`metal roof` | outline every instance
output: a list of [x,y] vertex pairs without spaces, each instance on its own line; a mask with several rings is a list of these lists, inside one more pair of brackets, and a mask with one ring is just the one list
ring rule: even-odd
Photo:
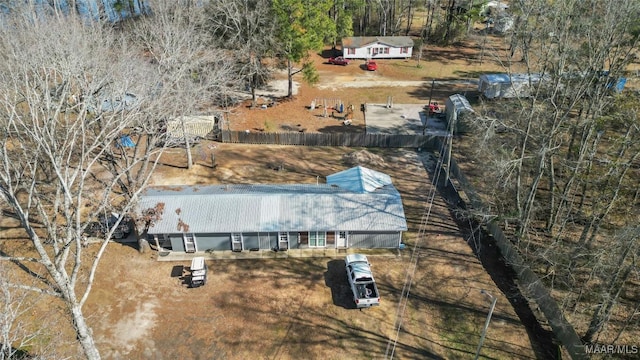
[[513,74],[502,73],[498,74],[486,74],[480,75],[479,79],[479,83],[485,82],[491,84],[501,84],[524,83],[530,83],[528,82],[536,83],[541,81],[544,77],[540,74],[536,73],[526,74],[518,73],[520,74]]
[[208,115],[206,116],[185,116],[174,119],[167,122],[167,133],[175,137],[183,137],[183,126],[182,122],[184,122],[184,129],[188,135],[204,137],[208,135],[214,128],[216,120],[216,116]]
[[391,179],[388,175],[361,166],[357,166],[337,173],[332,175],[327,176],[327,183],[337,185],[343,188],[357,193],[372,192],[379,188],[392,184]]
[[371,192],[355,192],[347,186],[336,184],[254,185],[166,186],[150,187],[142,194],[138,206],[139,212],[151,208],[162,208],[161,219],[152,224],[148,232],[152,234],[185,233],[269,232],[286,231],[329,231],[333,230],[356,231],[407,231],[407,226],[400,195],[390,182]]
[[461,112],[467,112],[465,111],[473,112],[473,109],[469,102],[465,96],[460,94],[456,94],[449,96],[446,106],[446,110],[453,111],[457,114]]
[[342,48],[358,48],[366,46],[375,43],[379,43],[393,47],[413,47],[414,43],[411,37],[405,36],[372,36],[368,37],[348,37],[342,38]]

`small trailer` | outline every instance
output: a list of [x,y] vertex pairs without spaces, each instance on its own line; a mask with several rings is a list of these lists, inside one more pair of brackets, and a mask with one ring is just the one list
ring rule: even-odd
[[192,259],[190,270],[191,274],[190,279],[190,287],[195,288],[206,284],[207,276],[207,266],[204,257],[196,257]]
[[479,77],[478,90],[482,96],[488,99],[507,98],[528,98],[531,94],[532,88],[542,81],[547,80],[547,77],[537,74],[512,74],[502,73],[500,74],[484,74]]

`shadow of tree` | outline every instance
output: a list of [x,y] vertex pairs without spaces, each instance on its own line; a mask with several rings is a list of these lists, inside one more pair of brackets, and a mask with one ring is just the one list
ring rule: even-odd
[[349,285],[346,276],[345,263],[341,260],[332,260],[327,263],[327,270],[324,275],[325,281],[325,285],[331,289],[332,299],[334,305],[347,309],[357,309],[351,295]]
[[324,133],[365,133],[366,126],[362,125],[356,125],[353,124],[349,125],[332,125],[323,127],[319,129],[319,132]]
[[514,270],[505,260],[491,236],[483,230],[477,222],[464,216],[466,205],[453,186],[445,180],[446,176],[442,169],[428,168],[429,173],[433,174],[437,171],[443,171],[437,178],[441,180],[436,184],[437,190],[440,194],[449,204],[449,210],[453,219],[464,233],[467,243],[479,259],[485,269],[502,293],[506,296],[521,322],[525,327],[537,359],[558,359],[558,346],[554,339],[553,332],[543,328],[533,312],[526,298],[521,291],[516,281],[517,276]]

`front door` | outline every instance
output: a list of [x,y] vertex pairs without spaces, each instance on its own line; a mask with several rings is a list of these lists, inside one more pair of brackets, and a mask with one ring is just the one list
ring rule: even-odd
[[339,248],[346,248],[347,246],[347,232],[345,231],[340,231],[336,232],[336,247]]
[[280,233],[279,234],[279,239],[278,248],[281,249],[288,249],[289,238],[289,234],[286,232],[282,232]]

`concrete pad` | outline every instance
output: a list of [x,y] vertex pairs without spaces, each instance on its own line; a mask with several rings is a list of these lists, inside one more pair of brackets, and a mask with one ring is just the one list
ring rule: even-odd
[[418,135],[422,134],[427,115],[424,111],[424,105],[420,104],[393,104],[389,107],[385,104],[366,104],[366,133],[389,134]]

